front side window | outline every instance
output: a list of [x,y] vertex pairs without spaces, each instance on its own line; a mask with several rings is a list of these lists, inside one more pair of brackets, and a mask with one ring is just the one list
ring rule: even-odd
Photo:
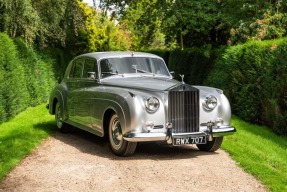
[[166,67],[164,62],[160,59],[155,58],[133,57],[126,57],[124,58],[113,58],[105,59],[101,60],[100,65],[102,78],[104,78],[112,75],[121,74],[143,73],[148,74],[158,75],[169,76],[169,73]]

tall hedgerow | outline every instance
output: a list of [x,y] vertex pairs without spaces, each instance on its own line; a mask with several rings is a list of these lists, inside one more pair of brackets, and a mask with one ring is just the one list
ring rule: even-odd
[[53,60],[46,54],[41,53],[31,46],[27,45],[23,40],[19,39],[12,40],[9,36],[3,33],[0,33],[0,105],[0,123],[1,123],[16,115],[27,108],[29,106],[33,106],[47,101],[51,90],[55,85],[55,80],[53,70]]
[[50,58],[39,52],[30,45],[28,45],[21,39],[15,39],[15,43],[17,46],[21,63],[25,71],[24,75],[25,75],[26,86],[29,93],[29,105],[34,106],[38,104],[42,103],[46,101],[50,91],[55,84],[52,65],[54,61]]
[[273,128],[278,133],[287,135],[287,58],[286,54],[287,48],[287,39],[285,38],[279,40],[263,41],[253,41],[240,45],[229,47],[225,51],[214,64],[213,69],[204,84],[214,86],[224,90],[231,103],[233,112],[248,121],[267,125]]
[[195,49],[187,49],[183,51],[181,50],[175,50],[171,51],[169,57],[168,66],[170,70],[175,72],[175,78],[179,80],[180,80],[179,74],[185,74],[184,81],[193,85],[202,85],[207,75],[208,74],[215,59],[215,52],[208,49],[199,49],[193,48]]
[[3,33],[0,33],[0,67],[2,75],[0,83],[0,89],[1,87],[0,93],[2,108],[1,106],[3,112],[0,116],[1,117],[0,122],[2,122],[24,110],[28,105],[29,94],[27,89],[26,84],[23,66],[22,67],[21,62],[18,58],[18,53],[16,47],[13,42],[9,37],[9,36]]

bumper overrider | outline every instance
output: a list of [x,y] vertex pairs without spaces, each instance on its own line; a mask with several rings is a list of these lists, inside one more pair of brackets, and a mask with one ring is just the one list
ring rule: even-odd
[[232,126],[225,125],[217,126],[213,122],[209,122],[207,123],[200,124],[206,128],[205,131],[194,132],[184,133],[172,133],[172,124],[168,123],[166,126],[167,131],[165,132],[145,132],[147,133],[139,132],[129,132],[125,134],[124,135],[124,139],[131,142],[142,142],[161,141],[165,141],[169,144],[175,145],[186,144],[196,144],[196,142],[189,142],[194,138],[203,138],[207,140],[205,141],[212,141],[214,136],[215,137],[219,137],[233,134],[236,132],[236,128]]

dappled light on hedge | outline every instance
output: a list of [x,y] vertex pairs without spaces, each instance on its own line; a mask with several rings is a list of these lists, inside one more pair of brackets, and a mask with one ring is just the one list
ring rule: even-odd
[[55,84],[54,76],[52,67],[53,63],[52,59],[45,55],[36,51],[31,47],[19,39],[14,42],[9,36],[3,33],[0,33],[0,73],[0,123],[1,123],[16,115],[27,108],[29,106],[34,106],[47,101],[51,89]]

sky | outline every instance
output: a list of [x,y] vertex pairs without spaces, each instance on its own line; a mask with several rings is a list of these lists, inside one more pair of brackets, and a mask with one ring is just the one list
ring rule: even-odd
[[88,3],[88,5],[93,6],[93,0],[83,0],[83,2]]

